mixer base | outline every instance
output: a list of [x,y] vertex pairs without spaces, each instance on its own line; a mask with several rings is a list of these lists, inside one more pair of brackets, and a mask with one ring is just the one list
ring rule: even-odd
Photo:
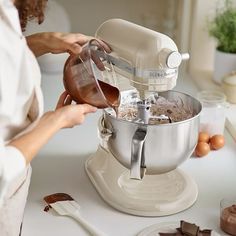
[[106,202],[113,207],[118,210],[129,214],[143,216],[164,216],[174,214],[182,211],[193,205],[197,198],[198,190],[196,183],[191,177],[181,170],[177,169],[162,175],[147,175],[141,180],[134,180],[129,178],[129,170],[124,167],[108,152],[99,146],[96,153],[95,153],[86,160],[85,167],[88,176],[98,192],[104,200]]

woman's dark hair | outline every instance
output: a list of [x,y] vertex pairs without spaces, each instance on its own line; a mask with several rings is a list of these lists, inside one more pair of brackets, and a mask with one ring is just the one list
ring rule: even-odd
[[47,0],[16,0],[15,3],[15,5],[18,10],[20,20],[22,31],[24,31],[26,27],[28,21],[32,19],[36,18],[39,24],[40,24],[43,22],[44,18],[44,12],[47,2]]

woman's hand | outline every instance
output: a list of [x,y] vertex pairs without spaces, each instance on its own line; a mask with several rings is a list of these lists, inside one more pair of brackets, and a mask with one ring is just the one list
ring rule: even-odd
[[85,117],[88,113],[92,113],[96,112],[97,108],[92,106],[88,104],[71,104],[72,100],[70,96],[69,96],[67,92],[63,92],[65,93],[62,93],[57,104],[55,112],[57,117],[60,119],[61,123],[60,122],[61,128],[71,128],[76,125],[79,125],[83,123],[85,119]]
[[70,97],[65,91],[60,97],[55,111],[50,111],[45,113],[39,120],[36,125],[33,129],[19,137],[10,142],[8,145],[16,147],[22,153],[25,158],[27,164],[31,162],[34,157],[39,151],[48,141],[54,134],[62,128],[71,127],[81,124],[84,121],[86,114],[94,112],[98,109],[87,104],[75,105],[70,105],[72,101]]
[[[44,33],[39,33],[31,35],[26,37],[27,43],[30,49],[32,50],[36,57],[40,56],[47,53],[51,53],[55,54],[69,52],[67,53],[74,54],[78,54],[82,51],[82,46],[90,40],[94,38],[93,37],[84,35],[79,33],[71,33],[49,32],[42,32]],[[110,51],[109,47],[103,42],[101,41],[99,42],[102,44],[106,51]]]
[[55,54],[67,52],[71,53],[78,54],[81,52],[81,46],[82,46],[92,38],[93,37],[86,36],[82,34],[65,33],[53,32],[42,32],[44,33],[39,33],[31,35],[26,37],[27,43],[28,45],[35,55],[37,57],[47,53],[51,53]]

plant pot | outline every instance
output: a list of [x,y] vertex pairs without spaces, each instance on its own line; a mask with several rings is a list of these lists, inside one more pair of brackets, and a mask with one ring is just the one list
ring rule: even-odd
[[233,71],[236,71],[236,53],[227,53],[220,51],[216,49],[215,52],[214,71],[213,79],[215,83],[221,84],[223,77],[227,75]]

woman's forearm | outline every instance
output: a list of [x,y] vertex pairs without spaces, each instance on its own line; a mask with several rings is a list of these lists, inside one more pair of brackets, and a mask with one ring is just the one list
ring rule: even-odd
[[48,38],[47,33],[43,33],[45,32],[41,33],[37,33],[32,35],[26,36],[26,39],[28,46],[34,54],[37,58],[38,57],[45,54],[50,52],[46,44],[47,40],[48,42],[47,36]]
[[43,117],[39,120],[38,124],[34,127],[34,129],[9,143],[10,146],[13,146],[20,150],[24,157],[25,157],[26,163],[27,164],[31,162],[31,161],[36,155],[39,151],[56,132],[60,129],[61,129],[61,123],[60,117],[56,116],[55,112],[47,112],[49,113],[45,113]]
[[[42,33],[38,33],[28,36],[26,36],[26,40],[28,45],[31,50],[35,55],[37,57],[47,53],[51,53],[55,54],[62,53],[69,53],[78,54],[80,53],[82,49],[81,47],[92,38],[92,37],[77,33],[72,33],[50,32],[40,32]],[[105,48],[108,46],[104,46]]]

